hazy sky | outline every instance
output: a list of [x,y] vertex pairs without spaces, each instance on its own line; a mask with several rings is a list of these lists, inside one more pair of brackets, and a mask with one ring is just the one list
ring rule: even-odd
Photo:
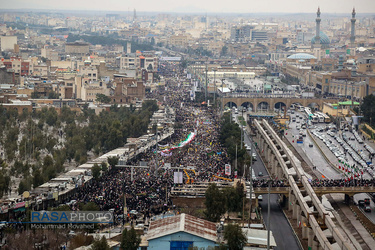
[[269,12],[300,13],[309,13],[316,12],[317,7],[320,6],[322,13],[350,13],[354,5],[358,13],[375,13],[375,0],[228,0],[189,0],[185,1],[179,0],[7,0],[0,0],[0,9],[23,9],[27,8],[36,9],[71,10],[87,10],[118,11],[131,11],[135,8],[138,11],[167,12],[209,12],[226,13],[230,12],[245,13]]

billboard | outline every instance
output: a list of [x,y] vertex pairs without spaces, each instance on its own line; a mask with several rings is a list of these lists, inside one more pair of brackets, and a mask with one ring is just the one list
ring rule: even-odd
[[174,172],[174,183],[177,184],[182,184],[183,182],[183,176],[182,172]]
[[231,175],[231,166],[229,164],[225,164],[225,175]]

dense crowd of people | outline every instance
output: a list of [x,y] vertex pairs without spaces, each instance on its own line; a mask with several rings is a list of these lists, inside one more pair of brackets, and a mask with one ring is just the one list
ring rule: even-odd
[[[175,123],[175,133],[170,137],[159,143],[158,156],[156,158],[156,148],[152,148],[145,152],[138,155],[129,161],[126,165],[139,166],[141,161],[146,162],[149,168],[134,168],[133,181],[131,181],[131,169],[112,170],[97,180],[93,180],[78,189],[72,198],[80,202],[95,202],[103,210],[114,209],[116,214],[123,214],[125,201],[128,212],[134,210],[147,216],[151,216],[165,210],[172,205],[168,198],[173,185],[179,185],[174,183],[174,171],[183,172],[183,182],[192,181],[211,181],[214,175],[232,178],[234,176],[224,176],[225,164],[230,163],[226,150],[219,142],[219,118],[215,111],[190,100],[189,91],[191,87],[183,85],[181,79],[175,78],[169,78],[165,87],[150,93],[148,97],[158,99],[160,105],[174,107],[176,116]],[[169,149],[171,145],[178,145],[181,141],[185,140],[190,133],[195,133],[195,137],[190,143],[183,147],[176,148],[163,155],[160,151]],[[171,168],[163,168],[168,164]],[[183,170],[188,168],[186,175]]]
[[[195,182],[208,181],[214,180],[214,176],[233,178],[233,174],[229,176],[225,175],[225,165],[230,162],[225,148],[222,147],[218,140],[219,136],[219,117],[215,111],[190,100],[189,91],[191,87],[182,84],[183,80],[176,77],[167,78],[166,86],[149,93],[149,98],[157,99],[161,105],[173,107],[175,111],[175,133],[170,137],[159,143],[158,151],[156,156],[156,148],[152,148],[145,152],[138,155],[130,160],[127,165],[139,166],[141,161],[146,162],[149,168],[138,168],[134,170],[132,182],[130,169],[114,170],[107,173],[98,180],[93,180],[80,188],[72,198],[80,202],[95,202],[103,210],[114,209],[116,214],[123,214],[125,203],[128,211],[134,210],[148,217],[166,210],[172,205],[169,196],[172,188],[179,184],[174,183],[174,171],[183,172],[183,182],[185,183],[191,179]],[[374,186],[374,180],[356,180],[350,181],[321,179],[323,180],[312,180],[311,185],[316,187],[325,186]],[[176,145],[185,140],[190,133],[195,133],[195,138],[186,146],[167,151],[172,145]],[[252,180],[253,187],[268,187],[268,180],[262,179]],[[282,180],[272,180],[271,187],[287,187],[288,183]],[[172,168],[165,168],[168,164]],[[160,152],[166,150],[164,155]]]
[[[255,187],[268,187],[269,184],[269,180],[259,179],[261,180],[252,180],[252,186]],[[271,182],[271,187],[284,187],[288,186],[288,184],[281,180],[270,180]]]
[[353,180],[343,179],[316,179],[311,181],[311,185],[315,187],[348,187],[352,186],[357,187],[362,186],[366,187],[371,186],[375,186],[375,179],[359,179],[353,178]]

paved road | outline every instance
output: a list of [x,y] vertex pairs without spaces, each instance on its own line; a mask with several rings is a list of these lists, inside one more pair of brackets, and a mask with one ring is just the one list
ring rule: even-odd
[[[306,129],[297,130],[296,127],[298,125],[300,126],[302,119],[300,119],[300,123],[294,122],[290,123],[289,128],[286,132],[287,133],[286,137],[297,150],[299,152],[303,152],[314,166],[316,166],[318,171],[325,177],[329,179],[338,179],[342,178],[342,175],[332,168],[329,164],[324,158],[321,153],[307,133]],[[303,139],[303,144],[297,144],[296,141],[300,131],[305,131],[306,135]],[[318,142],[320,146],[325,144]],[[309,147],[311,143],[314,147]],[[296,115],[291,115],[294,116]]]
[[[277,246],[275,249],[300,249],[298,241],[295,237],[294,233],[282,211],[278,204],[278,194],[271,194],[270,198],[271,212],[270,216],[271,220],[271,224],[270,227],[276,242]],[[263,178],[268,179],[267,171],[261,159],[257,153],[257,161],[254,162],[253,167],[255,174],[258,178]],[[268,195],[263,195],[263,201],[259,202],[262,208],[262,215],[267,225],[267,215]],[[251,145],[250,140],[247,134],[245,134],[244,140],[246,144]],[[264,176],[258,176],[259,172],[262,172]],[[255,150],[252,151],[255,152]]]
[[359,194],[355,194],[353,198],[355,203],[358,203],[358,200],[364,200],[366,198],[370,198],[370,202],[371,212],[365,212],[363,207],[358,206],[361,211],[375,224],[375,204],[370,196],[366,193],[361,193]]
[[[304,139],[304,144],[299,144],[293,143],[294,147],[300,147],[310,160],[325,177],[331,179],[337,179],[344,178],[343,175],[332,169],[325,160],[321,153],[317,148],[315,144],[311,149],[308,145],[312,142],[311,138],[307,135]],[[365,193],[356,194],[353,199],[357,204],[358,200],[362,200],[365,198],[370,198],[371,202],[370,204],[371,212],[364,212],[363,206],[358,208],[375,224],[375,204],[369,195]],[[339,164],[337,159],[327,147],[319,138],[315,138],[320,147],[324,150],[325,154],[333,164]],[[296,137],[300,133],[295,127],[299,124],[293,121],[290,125],[290,129],[288,129],[288,134],[286,137],[291,141],[296,140],[292,136]],[[326,131],[321,132],[326,138],[332,140],[334,144],[342,150],[343,150],[342,146],[336,141],[335,137],[329,136]],[[357,140],[351,140],[350,143],[353,143],[358,149],[365,150],[363,144],[359,144]],[[351,156],[348,153],[347,157],[349,165],[355,163]],[[349,137],[354,137],[352,133],[348,132],[343,132]],[[322,127],[326,126],[326,124],[317,124],[313,127]],[[371,178],[366,171],[363,178]],[[303,115],[301,112],[295,112],[297,113],[291,116],[296,116],[296,114]]]
[[[278,204],[278,194],[270,194],[270,219],[271,223],[270,225],[270,229],[273,233],[277,246],[275,249],[300,249],[296,239],[295,240],[294,234]],[[262,211],[262,215],[264,219],[266,225],[268,225],[268,195],[263,195],[263,200],[258,203],[261,205]]]

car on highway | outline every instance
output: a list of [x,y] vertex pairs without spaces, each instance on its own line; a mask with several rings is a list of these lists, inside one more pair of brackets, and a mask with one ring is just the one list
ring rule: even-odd
[[371,212],[371,207],[370,206],[366,206],[364,209],[365,212]]

